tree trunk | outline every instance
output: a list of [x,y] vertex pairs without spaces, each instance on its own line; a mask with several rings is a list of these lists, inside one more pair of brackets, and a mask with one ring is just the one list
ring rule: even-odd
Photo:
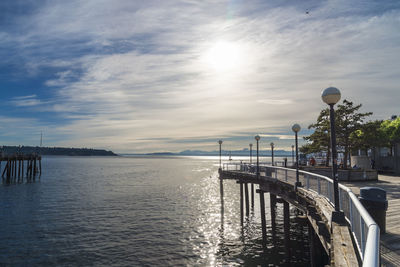
[[329,167],[330,155],[331,152],[330,145],[328,145],[327,154],[326,155],[326,159],[325,166],[328,167]]
[[347,148],[346,146],[344,153],[344,155],[343,160],[344,158],[343,167],[345,169],[347,169],[347,165],[348,157],[348,155],[349,157]]
[[345,143],[344,152],[344,157],[343,168],[346,169],[347,169],[348,165],[347,162],[349,158],[349,146],[348,142]]

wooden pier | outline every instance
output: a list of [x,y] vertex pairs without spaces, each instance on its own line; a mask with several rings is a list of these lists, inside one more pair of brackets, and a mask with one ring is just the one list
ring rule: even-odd
[[21,183],[25,181],[29,182],[33,181],[38,177],[40,178],[42,172],[41,159],[41,155],[34,153],[32,154],[18,154],[3,156],[0,157],[0,170],[3,184]]
[[255,200],[249,198],[248,184],[257,184],[259,188],[255,191],[259,194],[261,214],[262,237],[264,245],[267,240],[266,234],[265,201],[264,194],[269,193],[272,236],[277,226],[275,222],[278,203],[283,204],[284,230],[286,263],[290,267],[291,251],[289,246],[290,236],[289,232],[290,226],[289,208],[290,204],[297,209],[299,214],[298,219],[308,225],[310,250],[310,266],[364,266],[379,267],[379,228],[350,189],[340,184],[340,205],[346,217],[344,221],[333,219],[332,215],[334,210],[333,202],[333,185],[330,178],[302,171],[300,173],[300,185],[296,187],[296,173],[293,169],[271,166],[260,167],[259,175],[255,170],[254,165],[229,163],[219,170],[221,190],[221,203],[223,207],[223,180],[235,180],[240,187],[240,209],[241,223],[243,224],[244,216],[248,216],[250,208]]

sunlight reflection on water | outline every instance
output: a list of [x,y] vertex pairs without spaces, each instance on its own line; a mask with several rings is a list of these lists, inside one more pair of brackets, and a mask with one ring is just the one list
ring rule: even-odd
[[[40,182],[8,186],[0,186],[0,199],[2,206],[0,213],[1,228],[0,233],[2,240],[0,244],[0,266],[124,266],[141,265],[154,266],[199,265],[203,266],[272,264],[278,266],[284,261],[283,248],[283,232],[278,230],[276,243],[272,245],[271,229],[268,229],[268,249],[263,249],[258,200],[256,193],[254,212],[246,219],[242,228],[240,224],[239,197],[239,186],[233,181],[224,181],[224,204],[221,210],[220,186],[217,171],[219,165],[217,157],[135,158],[114,157],[116,158],[46,157],[43,160],[43,175]],[[291,233],[293,246],[300,248],[307,247],[305,229],[292,223]],[[293,260],[297,266],[307,266],[307,255],[300,251],[293,254]],[[277,224],[283,224],[283,217],[278,213]]]

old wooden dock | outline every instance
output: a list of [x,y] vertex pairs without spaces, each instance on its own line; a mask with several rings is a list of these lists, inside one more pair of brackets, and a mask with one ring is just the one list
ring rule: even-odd
[[0,158],[0,171],[2,178],[2,182],[6,184],[16,183],[20,183],[26,181],[35,181],[36,177],[40,177],[42,172],[41,156],[35,153],[30,154],[18,154],[2,156]]

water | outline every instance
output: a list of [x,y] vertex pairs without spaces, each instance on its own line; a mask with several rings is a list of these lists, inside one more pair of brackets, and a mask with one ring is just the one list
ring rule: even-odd
[[[169,157],[147,158],[103,157],[43,157],[43,174],[40,180],[33,183],[0,186],[0,241],[0,266],[173,266],[186,265],[195,266],[246,265],[281,266],[285,261],[283,230],[282,206],[278,203],[278,231],[274,241],[268,228],[268,246],[263,249],[258,194],[255,195],[255,207],[241,228],[240,221],[239,186],[233,181],[224,181],[224,209],[222,214],[219,181],[217,177],[218,157]],[[292,213],[291,231],[292,263],[296,266],[309,266],[306,227],[296,224]],[[266,193],[266,208],[270,198]],[[267,214],[267,225],[270,219]]]

